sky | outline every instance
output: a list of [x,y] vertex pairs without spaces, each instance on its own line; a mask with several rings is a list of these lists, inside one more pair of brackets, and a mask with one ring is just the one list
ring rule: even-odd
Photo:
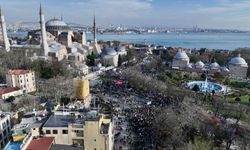
[[203,28],[230,29],[250,30],[250,0],[0,0],[0,4],[5,16],[6,23],[29,22],[37,22],[39,19],[38,12],[40,3],[42,4],[44,11],[46,20],[56,17],[57,18],[63,17],[65,22],[72,22],[85,25],[91,25],[93,21],[93,15],[96,14],[97,24],[100,26],[106,26],[112,24],[117,25],[121,24],[127,26],[149,26],[172,27],[190,27],[197,26]]

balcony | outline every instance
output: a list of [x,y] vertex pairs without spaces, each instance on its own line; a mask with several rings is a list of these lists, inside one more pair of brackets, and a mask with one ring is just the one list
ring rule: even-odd
[[84,136],[84,132],[79,130],[72,130],[72,137],[75,138],[83,138]]

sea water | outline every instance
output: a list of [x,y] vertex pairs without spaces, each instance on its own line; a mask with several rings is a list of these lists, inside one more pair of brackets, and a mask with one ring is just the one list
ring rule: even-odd
[[[98,34],[97,36],[98,40],[109,41],[117,40],[118,41],[134,43],[142,44],[147,43],[145,44],[150,44],[161,45],[169,47],[180,47],[193,49],[194,48],[200,49],[199,48],[217,49],[234,50],[234,49],[239,48],[250,47],[250,34],[249,32],[239,33],[211,33],[207,32],[191,33],[177,33],[173,32],[175,33],[169,33],[139,34]],[[19,37],[23,37],[27,36],[27,32],[16,32],[14,33],[9,33],[10,38],[11,37],[15,36]],[[92,39],[92,35],[91,34],[87,34],[87,39]]]

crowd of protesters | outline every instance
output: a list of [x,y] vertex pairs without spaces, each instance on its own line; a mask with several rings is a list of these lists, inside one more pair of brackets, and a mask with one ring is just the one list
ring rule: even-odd
[[[121,76],[117,74],[113,75],[109,73],[107,80],[103,80],[101,84],[97,85],[94,89],[98,89],[100,93],[107,96],[108,101],[113,108],[119,107],[120,109],[113,112],[114,116],[119,118],[115,125],[117,130],[125,130],[127,135],[122,135],[116,134],[115,138],[115,142],[121,145],[126,145],[126,144],[139,148],[151,148],[151,149],[155,146],[154,135],[152,125],[157,114],[158,110],[166,106],[171,105],[177,105],[181,102],[182,98],[167,96],[161,93],[142,91],[144,90],[138,90],[131,88],[128,82]],[[128,127],[127,125],[125,129],[122,125],[124,122],[128,122]],[[119,100],[117,101],[113,101],[112,96]],[[118,116],[125,116],[122,119]]]

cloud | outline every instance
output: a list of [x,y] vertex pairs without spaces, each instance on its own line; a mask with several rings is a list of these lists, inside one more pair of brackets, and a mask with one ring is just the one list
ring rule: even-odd
[[132,20],[132,22],[139,18],[143,18],[152,11],[152,0],[40,0],[40,2],[36,0],[1,0],[2,5],[3,4],[6,16],[11,21],[31,21],[35,19],[37,22],[39,3],[41,2],[43,6],[46,17],[48,19],[55,16],[57,17],[63,15],[66,21],[80,23],[84,21],[88,24],[92,23],[93,14],[96,14],[98,21],[103,24],[112,23],[116,24],[117,23],[121,23],[128,22]]
[[212,14],[224,13],[231,12],[241,11],[245,9],[249,9],[250,7],[250,1],[243,0],[239,0],[236,2],[237,1],[227,0],[217,0],[218,3],[219,1],[219,5],[214,6],[210,7],[203,6],[199,7],[195,10],[190,11],[190,12],[195,13]]

